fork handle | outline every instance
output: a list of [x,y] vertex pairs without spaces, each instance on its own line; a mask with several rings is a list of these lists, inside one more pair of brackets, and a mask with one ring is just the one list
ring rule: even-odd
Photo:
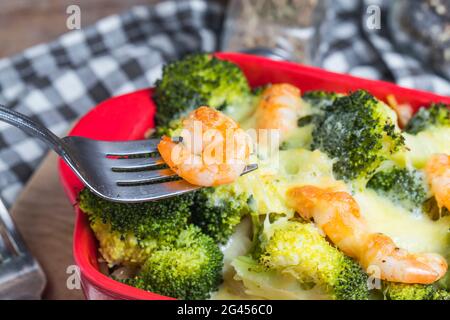
[[39,139],[44,142],[52,149],[62,157],[64,158],[66,157],[66,153],[63,141],[54,134],[48,129],[42,125],[34,121],[28,117],[18,112],[4,106],[0,104],[0,120],[9,124],[21,130],[30,135]]

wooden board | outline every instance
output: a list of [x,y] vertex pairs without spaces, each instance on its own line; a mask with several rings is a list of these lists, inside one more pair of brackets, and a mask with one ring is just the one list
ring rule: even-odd
[[57,172],[57,156],[51,152],[42,163],[20,195],[10,212],[31,252],[39,261],[46,274],[48,284],[43,294],[43,299],[85,299],[81,290],[69,290],[66,284],[69,274],[66,273],[67,267],[74,264],[72,253],[72,237],[75,215],[71,204],[65,195],[59,180]]
[[40,43],[54,40],[56,37],[66,32],[71,31],[67,28],[66,21],[69,16],[66,11],[69,5],[77,5],[80,9],[81,27],[84,28],[94,23],[98,20],[109,15],[119,13],[125,11],[134,5],[146,5],[158,2],[159,0],[89,0],[42,0],[38,1],[32,0],[0,1],[0,38],[2,42],[0,49],[0,56],[2,57],[17,53],[26,48]]
[[[134,5],[149,5],[162,1],[160,0],[78,0],[17,0],[13,1],[0,1],[0,38],[2,42],[2,46],[0,46],[0,58],[17,53],[26,48],[43,42],[47,42],[53,40],[58,36],[66,32],[70,31],[67,27],[66,22],[68,17],[67,10],[68,6],[73,5],[79,6],[81,13],[81,28],[84,28],[94,23],[98,20],[109,15],[119,13],[127,10]],[[221,4],[226,4],[228,0],[218,0]]]

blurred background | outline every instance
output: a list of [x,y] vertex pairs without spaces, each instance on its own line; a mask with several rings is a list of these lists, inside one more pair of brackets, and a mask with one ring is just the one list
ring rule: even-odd
[[[8,56],[19,52],[29,47],[43,42],[47,42],[53,40],[58,36],[69,31],[66,25],[66,21],[68,17],[66,11],[69,6],[74,5],[78,5],[82,11],[81,20],[81,26],[86,27],[109,15],[120,13],[135,5],[148,5],[160,2],[162,0],[97,0],[93,1],[87,0],[5,0],[0,2],[0,39],[4,42],[0,49],[0,57]],[[227,0],[218,1],[225,5]]]
[[[192,52],[238,51],[264,55],[275,59],[292,61],[368,78],[390,81],[403,86],[430,91],[450,97],[450,0],[203,0],[160,1],[154,0],[1,0],[0,8],[0,103],[25,114],[42,123],[62,137],[74,121],[100,102],[112,96],[151,86],[159,76],[164,63]],[[71,246],[73,226],[73,212],[60,187],[56,167],[56,156],[47,154],[47,146],[0,122],[0,195],[7,208],[0,207],[0,298],[12,298],[11,291],[5,292],[4,280],[5,259],[2,260],[2,235],[9,231],[4,226],[12,223],[5,212],[8,208],[33,257],[37,258],[46,275],[44,299],[83,299],[74,274]],[[28,270],[41,278],[30,298],[39,298],[45,280],[35,259],[30,261]]]
[[[216,2],[224,8],[224,23],[222,45],[217,49],[239,50],[263,46],[278,46],[281,57],[306,63],[319,65],[330,69],[378,78],[386,78],[393,81],[396,75],[389,74],[389,70],[384,70],[386,62],[377,61],[378,65],[371,71],[364,70],[364,66],[359,65],[356,70],[346,69],[345,65],[337,66],[339,60],[323,61],[323,55],[334,45],[345,51],[346,42],[356,41],[351,45],[354,52],[363,51],[359,42],[361,36],[369,41],[370,51],[375,48],[381,56],[386,49],[383,45],[393,45],[392,51],[408,55],[405,59],[415,57],[425,70],[429,69],[448,80],[450,76],[450,15],[450,0],[339,0],[335,1],[323,0],[208,0],[207,2]],[[82,29],[109,15],[118,14],[136,5],[150,5],[163,1],[159,0],[99,0],[95,1],[83,0],[21,0],[9,1],[0,2],[0,38],[3,44],[0,50],[0,57],[10,56],[39,43],[51,41],[60,35],[69,31],[66,24],[68,17],[67,7],[75,5],[81,9],[80,23]],[[449,89],[438,87],[437,92],[450,95]],[[403,80],[407,86],[419,86],[410,80]],[[322,33],[312,31],[312,28],[322,28]],[[372,39],[377,36],[382,39]]]

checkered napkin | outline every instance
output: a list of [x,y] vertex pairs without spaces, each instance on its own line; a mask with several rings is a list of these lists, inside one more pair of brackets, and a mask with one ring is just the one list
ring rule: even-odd
[[[416,59],[406,53],[402,53],[392,44],[394,36],[388,25],[388,8],[393,0],[333,0],[333,17],[328,21],[325,29],[323,51],[320,63],[322,67],[333,71],[352,74],[357,76],[374,79],[381,79],[394,82],[402,86],[430,91],[443,95],[450,96],[450,80],[439,76]],[[381,24],[379,29],[368,30],[366,22],[368,17],[367,9],[372,5],[380,8]]]
[[[120,15],[111,16],[101,20],[92,27],[68,33],[51,43],[35,46],[14,57],[0,60],[0,103],[26,115],[46,126],[57,135],[63,136],[76,118],[84,114],[100,102],[112,96],[151,86],[160,73],[163,62],[178,58],[190,52],[203,51],[214,51],[217,47],[217,38],[222,24],[223,8],[215,3],[203,1],[170,1],[151,6],[138,6]],[[0,195],[10,206],[26,181],[42,159],[48,149],[41,141],[27,136],[19,130],[0,121]]]

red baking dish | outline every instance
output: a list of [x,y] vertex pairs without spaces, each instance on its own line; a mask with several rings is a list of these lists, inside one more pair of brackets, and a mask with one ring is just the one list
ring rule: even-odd
[[[217,53],[216,57],[234,62],[242,68],[252,86],[257,86],[270,83],[287,82],[297,86],[303,91],[318,89],[342,92],[347,92],[359,89],[366,89],[374,95],[383,100],[390,94],[394,94],[399,103],[409,102],[416,111],[419,106],[427,105],[433,102],[444,102],[450,104],[450,98],[436,95],[431,93],[402,88],[390,83],[368,80],[345,75],[328,72],[317,68],[309,67],[287,62],[273,61],[265,58],[233,53]],[[76,221],[73,242],[73,249],[75,261],[79,268],[84,292],[88,299],[170,299],[170,298],[131,287],[115,281],[101,273],[98,266],[98,253],[96,240],[89,227],[86,217],[76,204],[77,194],[84,187],[63,161],[59,161],[59,171],[62,184],[76,211]],[[146,131],[154,126],[153,118],[156,112],[156,108],[151,98],[153,89],[146,89],[110,99],[100,104],[79,120],[69,135],[89,137],[96,139],[113,141],[142,139]]]

